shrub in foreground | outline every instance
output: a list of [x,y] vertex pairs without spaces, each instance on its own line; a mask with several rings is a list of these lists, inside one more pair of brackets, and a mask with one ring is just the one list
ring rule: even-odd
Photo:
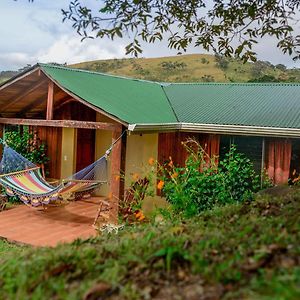
[[210,209],[216,205],[223,205],[229,203],[243,202],[245,200],[251,200],[254,194],[259,188],[259,176],[255,174],[251,161],[242,154],[238,153],[235,146],[231,146],[230,150],[219,163],[217,157],[210,157],[200,145],[195,140],[191,140],[183,144],[188,152],[188,157],[184,167],[176,167],[171,160],[167,165],[159,167],[162,179],[160,185],[163,182],[162,190],[168,201],[172,204],[175,211],[183,211],[187,216],[191,216],[205,210]]

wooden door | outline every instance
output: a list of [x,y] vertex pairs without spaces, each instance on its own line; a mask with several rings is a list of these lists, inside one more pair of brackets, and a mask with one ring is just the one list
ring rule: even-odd
[[89,129],[77,129],[77,142],[76,163],[76,172],[84,168],[89,165],[95,161],[95,130]]

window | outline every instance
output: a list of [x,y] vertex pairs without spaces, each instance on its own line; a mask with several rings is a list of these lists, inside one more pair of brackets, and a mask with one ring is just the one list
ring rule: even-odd
[[252,161],[254,168],[254,169],[259,175],[261,173],[262,159],[262,152],[263,138],[261,137],[239,136],[221,136],[220,149],[220,159],[224,158],[225,155],[229,150],[231,144],[235,144],[239,153],[241,153],[245,154],[247,158],[248,158]]

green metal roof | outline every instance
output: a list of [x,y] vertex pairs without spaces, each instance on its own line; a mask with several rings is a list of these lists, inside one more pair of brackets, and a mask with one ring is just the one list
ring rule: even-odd
[[206,124],[255,126],[281,128],[300,128],[300,84],[266,83],[200,83],[164,84],[115,76],[99,73],[49,65],[40,64],[42,70],[64,88],[86,101],[106,112],[129,124],[189,123]]
[[131,79],[107,75],[99,73],[61,67],[51,65],[39,64],[43,71],[60,85],[77,96],[119,119],[128,123],[152,123],[173,122],[177,121],[170,105],[160,84],[153,82]]
[[173,84],[163,87],[177,116],[179,122],[207,124],[230,125],[240,125],[287,128],[300,128],[300,84],[257,83],[223,83],[202,83],[198,84]]

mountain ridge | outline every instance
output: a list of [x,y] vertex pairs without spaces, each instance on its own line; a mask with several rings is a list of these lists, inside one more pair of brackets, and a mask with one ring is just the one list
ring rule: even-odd
[[[216,55],[202,54],[189,54],[187,55],[173,56],[150,58],[128,58],[99,60],[82,62],[68,65],[69,67],[93,71],[115,75],[160,82],[221,82],[300,82],[300,68],[289,69],[282,64],[274,65],[267,61],[258,61],[254,63],[244,63],[237,59],[224,57]],[[5,81],[31,65],[29,65],[17,71],[4,71],[0,72],[0,83]]]

